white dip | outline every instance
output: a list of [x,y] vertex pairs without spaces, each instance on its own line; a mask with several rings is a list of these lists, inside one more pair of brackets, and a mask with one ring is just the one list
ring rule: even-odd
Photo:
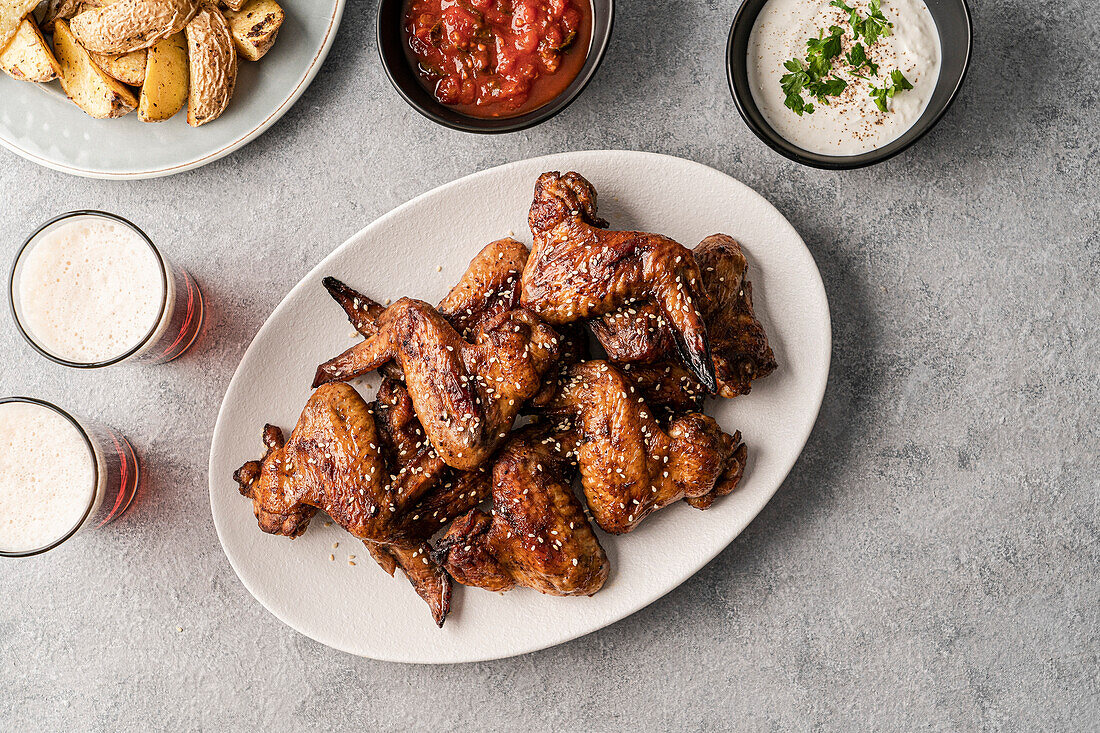
[[[919,119],[935,89],[941,62],[939,39],[934,20],[922,0],[883,0],[880,11],[893,26],[889,36],[882,36],[866,49],[869,59],[878,65],[878,74],[867,81],[853,76],[843,58],[855,43],[847,11],[829,5],[829,0],[769,0],[760,12],[749,38],[747,64],[748,78],[755,102],[767,122],[788,141],[810,152],[829,155],[854,155],[877,149],[898,138]],[[829,97],[827,106],[805,93],[806,101],[814,103],[814,113],[800,116],[786,106],[781,79],[788,71],[783,64],[791,58],[805,59],[807,52],[806,41],[833,25],[843,27],[842,56],[835,61],[833,74],[847,82],[847,87],[839,96]],[[870,86],[888,87],[892,70],[899,69],[914,88],[898,92],[887,101],[888,112],[882,112],[870,94]],[[865,17],[869,14],[869,0],[851,0],[847,4]],[[871,77],[865,66],[860,73]]]

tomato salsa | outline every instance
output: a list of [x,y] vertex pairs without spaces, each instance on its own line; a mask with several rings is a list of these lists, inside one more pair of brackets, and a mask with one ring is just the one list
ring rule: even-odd
[[442,103],[474,117],[511,117],[529,112],[553,100],[574,80],[584,63],[591,33],[591,9],[587,0],[408,0],[404,20],[406,50],[422,84]]

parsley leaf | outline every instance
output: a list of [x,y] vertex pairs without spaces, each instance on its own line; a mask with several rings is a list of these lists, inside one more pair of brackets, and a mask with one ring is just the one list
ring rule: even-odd
[[838,77],[834,77],[824,81],[812,81],[807,86],[807,90],[820,102],[828,105],[827,96],[839,96],[847,88],[847,83]]
[[811,38],[807,40],[807,60],[812,66],[819,57],[821,63],[827,63],[841,54],[841,40],[844,32],[843,28],[834,25],[829,27],[829,35],[825,35],[824,30],[820,31],[818,38]]
[[869,70],[872,75],[877,75],[878,71],[878,65],[870,60],[866,53],[866,49],[862,44],[857,42],[851,48],[844,58],[851,68],[853,75],[858,75],[858,73],[865,65]]
[[904,76],[900,70],[895,69],[895,70],[891,72],[892,88],[896,91],[909,90],[913,89],[912,84]]
[[888,111],[887,104],[887,100],[894,97],[897,92],[907,90],[913,89],[912,85],[904,76],[900,70],[895,69],[891,72],[890,79],[891,84],[884,84],[881,88],[871,85],[870,97],[874,99],[877,107],[884,112]]
[[[794,58],[784,63],[784,67],[790,72],[781,77],[781,86],[785,96],[785,105],[801,117],[805,110],[804,101],[801,92],[804,86],[810,82],[810,77],[801,60]],[[808,112],[813,113],[812,104]]]
[[[870,0],[868,8],[870,15],[855,22],[850,21],[854,35],[858,38],[861,34],[868,45],[873,45],[880,36],[890,36],[893,24],[888,21],[882,12],[880,6],[880,0]],[[858,17],[858,13],[854,12],[851,14]]]

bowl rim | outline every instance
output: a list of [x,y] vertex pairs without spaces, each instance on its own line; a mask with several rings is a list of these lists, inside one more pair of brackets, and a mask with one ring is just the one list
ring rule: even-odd
[[[579,85],[571,92],[564,91],[541,107],[513,118],[479,118],[462,114],[460,119],[449,119],[411,97],[399,84],[393,67],[393,63],[408,63],[404,58],[396,62],[387,56],[383,43],[382,13],[391,5],[398,2],[404,4],[408,0],[380,0],[376,16],[376,45],[383,69],[392,86],[406,103],[424,117],[442,126],[463,132],[479,134],[500,134],[521,131],[542,123],[563,111],[579,97],[595,76],[603,61],[613,35],[615,15],[615,0],[583,0],[593,7],[596,2],[606,3],[608,8],[608,19],[605,31],[597,39],[594,26],[589,49],[585,62],[574,81],[580,80]],[[492,128],[483,126],[487,122],[497,122]],[[498,124],[504,120],[509,124]]]
[[843,156],[833,156],[815,153],[800,148],[782,136],[769,125],[761,126],[751,119],[747,109],[753,108],[762,116],[753,99],[746,100],[739,94],[735,80],[733,57],[734,35],[743,22],[754,21],[768,0],[760,4],[755,13],[746,13],[751,0],[743,0],[734,17],[727,40],[725,65],[728,85],[739,115],[752,132],[769,147],[783,156],[802,165],[825,170],[849,170],[862,168],[886,161],[907,150],[931,131],[945,115],[957,98],[968,72],[973,53],[973,23],[970,9],[966,0],[956,0],[961,7],[965,23],[967,41],[960,73],[954,87],[940,109],[930,118],[923,125],[910,140],[895,149],[886,152],[891,143],[880,148],[855,155]]

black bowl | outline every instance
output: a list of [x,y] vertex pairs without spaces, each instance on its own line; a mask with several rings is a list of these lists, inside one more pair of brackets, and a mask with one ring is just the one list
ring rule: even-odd
[[592,32],[585,62],[574,80],[555,98],[543,106],[518,116],[503,118],[478,118],[463,114],[439,102],[420,83],[405,53],[404,44],[403,20],[406,0],[381,0],[378,13],[377,36],[378,49],[384,69],[397,92],[417,111],[434,122],[461,131],[479,133],[501,133],[517,131],[534,126],[552,117],[563,110],[576,99],[595,74],[610,42],[614,16],[614,0],[589,0],[592,10]]
[[969,10],[965,0],[925,0],[938,30],[942,58],[939,78],[928,104],[920,118],[900,137],[880,148],[856,155],[840,156],[825,155],[805,150],[788,141],[771,127],[760,112],[751,93],[746,60],[749,38],[757,17],[767,0],[744,0],[735,16],[728,40],[726,60],[728,81],[738,111],[751,130],[770,147],[786,157],[804,165],[826,169],[852,169],[867,166],[889,159],[906,149],[930,131],[944,115],[956,97],[964,79],[969,63],[972,44],[972,30]]

